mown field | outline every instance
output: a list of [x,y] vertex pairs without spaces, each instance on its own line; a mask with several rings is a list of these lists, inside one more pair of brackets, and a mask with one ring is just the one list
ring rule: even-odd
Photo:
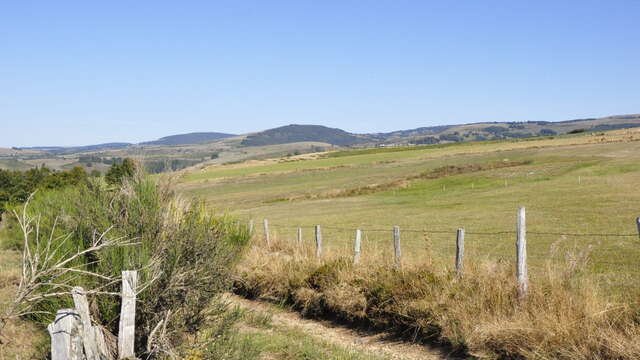
[[[268,218],[275,235],[293,240],[298,226],[303,226],[303,239],[311,244],[314,224],[322,224],[325,244],[329,251],[341,253],[350,252],[356,227],[364,231],[363,257],[373,247],[391,248],[391,229],[393,225],[401,226],[404,258],[408,261],[421,261],[429,254],[449,265],[455,246],[455,229],[462,226],[467,231],[466,253],[469,258],[499,258],[510,260],[515,256],[514,238],[516,210],[520,206],[526,206],[530,262],[534,275],[536,268],[544,269],[548,261],[566,261],[568,256],[589,258],[588,267],[605,281],[627,286],[638,286],[637,265],[640,257],[635,220],[640,214],[640,193],[637,189],[640,171],[640,131],[628,130],[596,135],[511,142],[485,142],[444,146],[329,153],[310,160],[270,162],[219,166],[184,175],[179,186],[184,195],[202,197],[212,209],[230,212],[248,220],[254,219],[257,231],[262,231],[262,218]],[[428,178],[414,178],[430,170],[433,175]],[[446,175],[446,167],[457,169],[457,174]]]

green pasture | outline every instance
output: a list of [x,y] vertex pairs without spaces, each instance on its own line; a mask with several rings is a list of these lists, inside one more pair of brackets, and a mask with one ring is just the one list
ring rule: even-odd
[[[391,257],[391,227],[396,224],[402,228],[403,257],[408,261],[441,261],[448,266],[452,265],[455,246],[455,230],[462,226],[466,231],[466,255],[470,260],[499,259],[511,262],[515,256],[515,220],[518,207],[526,206],[529,253],[532,276],[541,275],[546,267],[564,263],[594,274],[606,284],[639,286],[640,242],[635,221],[640,214],[640,142],[593,143],[569,144],[566,139],[544,140],[544,146],[523,146],[525,142],[477,144],[412,150],[364,153],[356,151],[352,157],[342,154],[338,157],[226,169],[222,168],[188,176],[180,188],[184,195],[203,198],[211,209],[230,212],[246,220],[254,219],[258,233],[262,230],[262,219],[268,217],[274,235],[294,240],[297,226],[303,226],[304,243],[313,244],[313,225],[321,224],[327,251],[350,255],[355,228],[364,230],[363,257],[368,247],[388,249]],[[490,163],[504,161],[532,160],[531,164],[496,169],[426,180],[410,180],[407,186],[367,195],[309,200],[283,200],[303,194],[328,194],[332,191],[401,180],[442,166]]]

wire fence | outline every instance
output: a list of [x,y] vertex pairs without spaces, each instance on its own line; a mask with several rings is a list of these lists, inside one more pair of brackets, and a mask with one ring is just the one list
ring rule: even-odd
[[[573,269],[593,275],[603,282],[613,286],[640,287],[640,282],[636,276],[640,262],[640,233],[591,232],[527,231],[527,265],[533,277],[543,275],[545,271],[554,266]],[[456,229],[438,229],[407,227],[400,227],[402,255],[402,261],[417,263],[428,261],[436,261],[453,268],[456,255]],[[339,226],[320,224],[322,236],[323,251],[346,255],[354,255],[354,242],[358,228],[362,233],[361,257],[366,258],[368,251],[383,249],[388,252],[391,259],[394,250],[393,233],[393,226],[363,225],[357,227]],[[490,231],[478,231],[466,228],[464,243],[464,258],[471,260],[490,260],[502,262],[516,262],[516,230]],[[268,231],[279,238],[286,241],[297,242],[300,231],[303,244],[315,246],[315,224],[290,225],[270,222]],[[255,236],[264,236],[264,227],[257,223],[254,229]]]

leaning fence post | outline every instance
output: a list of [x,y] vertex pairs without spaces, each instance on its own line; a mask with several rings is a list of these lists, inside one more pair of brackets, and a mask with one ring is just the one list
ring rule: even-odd
[[83,347],[81,334],[82,328],[81,320],[79,314],[73,309],[62,309],[57,311],[55,319],[53,323],[49,324],[47,328],[51,338],[51,360],[84,360]]
[[322,238],[321,229],[320,225],[316,225],[315,227],[315,231],[316,251],[316,258],[320,258],[322,254]]
[[297,244],[300,245],[302,244],[302,229],[303,228],[299,227],[297,229]]
[[464,245],[464,238],[465,232],[464,228],[457,229],[456,244],[456,257],[455,261],[456,273],[458,276],[462,276],[463,270]]
[[357,228],[356,233],[354,248],[354,255],[353,262],[354,264],[358,264],[360,260],[361,248],[361,230]]
[[264,234],[267,245],[268,246],[270,246],[270,237],[268,220],[266,217],[263,221],[264,230]]
[[394,263],[397,268],[401,268],[401,255],[400,234],[400,227],[398,226],[394,226],[393,229],[394,251]]
[[118,359],[135,358],[134,347],[135,323],[136,296],[137,282],[137,271],[122,271],[121,309],[118,338]]
[[526,245],[526,217],[525,208],[521,207],[518,211],[517,224],[517,240],[516,244],[517,248],[517,275],[518,287],[520,295],[523,296],[527,295],[528,288],[527,260]]

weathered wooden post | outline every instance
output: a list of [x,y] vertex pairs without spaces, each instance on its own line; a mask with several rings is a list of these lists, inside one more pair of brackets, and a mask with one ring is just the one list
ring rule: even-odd
[[396,268],[401,268],[401,254],[400,233],[400,227],[398,226],[394,226],[393,229],[394,251],[394,263]]
[[303,228],[299,227],[297,229],[297,242],[298,246],[301,246],[302,244],[302,229]]
[[268,220],[266,217],[263,221],[264,230],[264,234],[267,245],[268,246],[270,246],[270,237]]
[[106,359],[108,355],[107,350],[104,345],[104,340],[103,335],[100,329],[93,326],[91,322],[88,301],[84,289],[81,287],[74,287],[72,290],[72,295],[76,311],[80,317],[82,328],[82,333],[84,352],[87,360],[99,360]]
[[354,248],[354,254],[353,263],[357,265],[360,261],[361,249],[361,230],[357,228],[356,232]]
[[49,324],[47,328],[51,338],[51,360],[84,360],[82,337],[82,323],[79,314],[73,309],[62,309],[57,311],[55,319],[53,323]]
[[518,289],[521,297],[526,296],[528,289],[527,256],[526,249],[527,249],[526,242],[526,217],[525,208],[521,207],[518,212],[517,223],[517,240],[516,244],[517,256],[517,273]]
[[464,240],[465,230],[462,228],[457,229],[456,244],[456,255],[455,264],[456,272],[457,276],[462,276],[463,272],[464,245]]
[[639,238],[640,236],[640,217],[638,217],[637,216],[636,221],[638,232]]
[[316,258],[321,258],[322,252],[322,238],[321,229],[320,225],[316,225],[315,228],[315,232],[316,252]]
[[253,219],[250,219],[249,222],[249,235],[251,236],[253,235],[254,223]]
[[122,271],[122,278],[121,301],[121,310],[119,326],[118,341],[118,359],[135,358],[134,347],[135,325],[136,294],[137,284],[137,271]]

